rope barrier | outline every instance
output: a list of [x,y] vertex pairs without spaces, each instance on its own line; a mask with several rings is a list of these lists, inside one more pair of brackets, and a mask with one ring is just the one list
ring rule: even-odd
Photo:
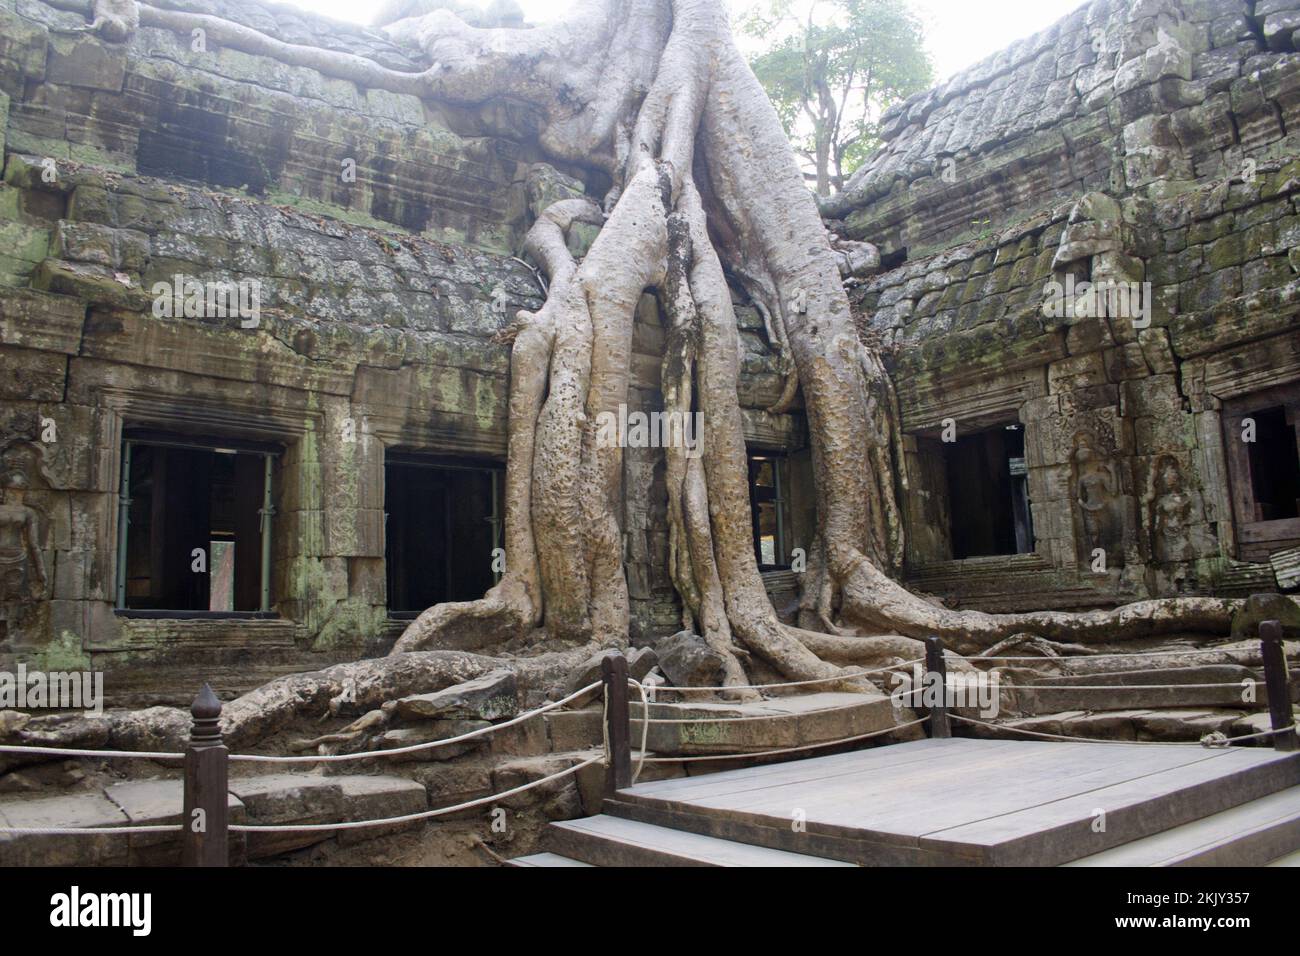
[[578,763],[566,769],[500,793],[442,808],[394,817],[333,823],[293,825],[229,825],[230,832],[260,833],[283,832],[318,832],[357,829],[409,822],[450,814],[494,802],[533,789],[549,782],[569,776],[590,765],[606,761],[603,753]]
[[1103,654],[1087,654],[1063,655],[1054,657],[1044,656],[1016,656],[979,654],[966,658],[967,661],[1024,661],[1042,663],[1053,663],[1116,659],[1131,659],[1185,655],[1247,653],[1245,648],[1210,648],[1200,649],[1191,648],[1167,651],[1135,652],[1123,652]]
[[489,734],[517,724],[563,706],[602,685],[598,680],[559,700],[547,704],[506,721],[448,738],[379,751],[365,751],[351,754],[282,756],[249,754],[233,754],[228,758],[232,761],[270,763],[325,763],[344,762],[394,756],[450,745]]
[[747,753],[668,757],[644,757],[644,763],[669,763],[726,760],[745,759],[824,748],[881,736],[924,723],[930,719],[928,715],[921,718],[878,731],[819,743]]
[[34,828],[0,827],[0,834],[35,835],[97,835],[120,834],[163,833],[181,832],[184,827],[180,824],[172,825],[157,825],[73,828],[69,827],[38,827]]
[[1223,746],[1248,740],[1258,739],[1274,736],[1278,734],[1293,731],[1297,728],[1294,723],[1283,728],[1266,730],[1244,735],[1229,737],[1217,731],[1204,735],[1200,742],[1206,747]]
[[185,753],[145,752],[64,748],[35,746],[2,745],[0,749],[0,753],[21,754],[40,754],[71,757],[97,757],[107,759],[129,758],[159,760],[182,760]]
[[999,731],[1007,731],[1047,739],[1071,742],[1083,742],[1105,744],[1137,744],[1145,746],[1170,746],[1185,747],[1200,746],[1208,748],[1226,746],[1238,742],[1281,733],[1296,729],[1294,724],[1275,730],[1264,731],[1236,737],[1228,737],[1218,732],[1219,738],[1207,742],[1207,738],[1212,738],[1212,734],[1204,735],[1198,742],[1182,741],[1146,741],[1080,737],[1030,730],[1023,728],[994,724],[954,713],[949,715],[953,719]]
[[[1229,688],[1244,689],[1247,681],[1219,683],[1151,684],[1078,685],[1062,684],[1021,685],[998,682],[994,685],[997,689],[1036,691],[1041,690],[1132,690]],[[1252,678],[1250,682],[1253,687],[1262,687],[1266,682]],[[902,692],[904,695],[923,692],[923,688]]]
[[629,678],[629,684],[635,686],[641,697],[642,709],[642,737],[639,751],[640,755],[636,768],[633,773],[631,782],[635,784],[645,764],[646,750],[649,722],[646,718],[649,705],[644,686],[639,681]]
[[656,690],[662,690],[678,692],[731,691],[748,689],[755,690],[808,686],[829,683],[850,681],[873,674],[886,672],[924,662],[925,657],[919,658],[868,670],[857,670],[830,677],[790,682],[725,686],[687,686],[655,685]]
[[[794,711],[786,713],[770,713],[737,717],[712,717],[708,716],[675,718],[650,718],[630,716],[630,721],[648,724],[679,724],[744,722],[760,720],[770,720],[788,717],[795,718],[845,710],[847,706],[839,706],[803,711]],[[903,693],[920,693],[923,691],[917,690]],[[876,700],[879,698],[868,698],[868,700]]]

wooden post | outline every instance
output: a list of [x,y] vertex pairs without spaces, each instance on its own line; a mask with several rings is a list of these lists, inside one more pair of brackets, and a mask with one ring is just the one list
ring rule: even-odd
[[926,671],[923,687],[937,686],[938,696],[937,704],[929,708],[929,729],[931,738],[951,738],[950,720],[947,707],[946,668],[943,645],[939,636],[931,636],[926,639]]
[[[1273,731],[1280,731],[1294,723],[1286,661],[1282,641],[1282,629],[1278,620],[1261,621],[1259,629],[1271,724]],[[1280,751],[1294,751],[1300,746],[1295,729],[1273,734],[1273,747]]]
[[[602,660],[601,669],[606,705],[606,727],[609,750],[609,764],[606,775],[605,794],[612,797],[617,790],[631,786],[631,766],[628,691],[628,665],[625,657],[620,654],[610,654]],[[649,714],[642,714],[643,719],[648,718]]]
[[222,705],[206,682],[190,708],[193,720],[190,742],[185,752],[183,812],[182,861],[184,866],[224,867],[229,865],[228,824],[228,751],[223,742],[219,722]]

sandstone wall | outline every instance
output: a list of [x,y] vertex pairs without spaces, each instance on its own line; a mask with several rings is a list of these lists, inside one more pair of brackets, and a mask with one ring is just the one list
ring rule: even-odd
[[[1300,107],[1299,3],[1289,0],[1143,0],[1134,4],[1100,0],[890,112],[886,144],[854,177],[844,196],[828,205],[837,232],[878,244],[888,269],[851,290],[863,327],[889,349],[907,434],[911,580],[963,603],[992,608],[1086,605],[1195,590],[1234,593],[1276,586],[1267,552],[1298,543],[1287,539],[1257,546],[1238,539],[1233,514],[1232,429],[1224,430],[1224,403],[1299,379]],[[1030,554],[951,561],[945,551],[942,477],[924,460],[946,419],[962,431],[1019,422],[1024,429],[1035,546]],[[1150,283],[1150,316],[1047,315],[1044,289],[1073,279]],[[1103,472],[1105,529],[1080,506],[1089,477]],[[1108,549],[1107,570],[1097,574],[1089,557],[1099,543]],[[1091,445],[1105,465],[1088,464],[1079,444]]]
[[[5,472],[22,471],[31,485],[25,500],[39,515],[47,588],[35,603],[1,602],[0,661],[106,668],[118,698],[143,699],[211,677],[226,691],[253,685],[278,671],[385,650],[404,624],[387,618],[384,549],[384,459],[392,448],[504,464],[509,347],[494,340],[518,309],[541,306],[539,281],[515,253],[533,216],[552,199],[584,191],[584,183],[544,164],[534,142],[536,122],[519,104],[494,102],[468,111],[376,90],[217,46],[195,51],[191,38],[143,28],[125,45],[77,34],[85,19],[34,0],[0,0],[0,142],[4,156],[0,219],[0,449]],[[136,427],[272,443],[283,450],[275,461],[271,617],[262,620],[142,619],[114,611],[123,429]],[[629,451],[626,515],[634,636],[677,630],[680,612],[667,574],[661,455],[649,449]],[[252,2],[173,0],[164,6],[218,14],[287,41],[348,51],[401,70],[414,68],[410,56],[369,30]],[[256,280],[262,292],[258,327],[244,329],[239,318],[156,316],[153,287],[179,275],[202,282]],[[657,377],[663,338],[654,301],[647,297],[636,324],[632,407],[662,408]],[[756,313],[742,307],[747,406],[774,402],[782,385]],[[747,430],[767,448],[803,443],[800,418],[748,411]]]

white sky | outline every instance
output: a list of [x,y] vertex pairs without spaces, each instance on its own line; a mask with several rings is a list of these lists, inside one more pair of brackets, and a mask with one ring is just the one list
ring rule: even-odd
[[[1019,39],[1042,29],[1082,4],[1085,0],[908,0],[924,21],[926,43],[936,68],[936,79],[942,80]],[[291,5],[342,20],[369,23],[377,5],[356,0],[283,0]],[[569,0],[518,0],[530,22],[542,22],[560,15],[569,5]],[[727,0],[734,10],[745,8],[750,0]]]

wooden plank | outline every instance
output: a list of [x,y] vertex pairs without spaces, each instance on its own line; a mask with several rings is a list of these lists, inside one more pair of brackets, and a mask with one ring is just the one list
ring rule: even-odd
[[[1262,796],[1300,781],[1300,766],[1285,755],[1259,750],[1255,753],[1217,751],[1212,758],[1163,770],[1026,809],[933,833],[921,841],[938,851],[947,846],[966,854],[977,848],[993,864],[1045,865],[1075,859]],[[1093,825],[1098,808],[1105,811],[1105,829],[1097,832]]]
[[962,738],[947,740],[920,740],[863,750],[719,772],[704,776],[642,783],[627,789],[623,796],[681,800],[735,792],[745,792],[760,787],[802,781],[813,783],[843,774],[863,772],[880,772],[910,763],[943,761],[948,758],[950,751],[966,752],[974,749],[994,751],[1017,745],[1019,741]]
[[1257,843],[1251,838],[1267,834],[1275,852],[1268,852],[1262,859],[1234,859],[1236,865],[1258,865],[1289,850],[1300,848],[1300,789],[1292,788],[1066,864],[1070,866],[1165,866],[1214,857],[1222,860],[1222,852],[1242,843]]
[[547,836],[569,855],[591,862],[597,854],[602,865],[646,865],[769,866],[843,866],[852,865],[837,861],[737,842],[612,816],[598,816],[554,824]]
[[[973,823],[991,816],[1019,811],[1042,803],[1150,773],[1153,768],[1178,766],[1194,758],[1177,748],[1150,748],[1139,745],[1064,745],[1027,743],[978,760],[949,760],[926,765],[908,765],[905,775],[840,778],[815,788],[787,786],[763,789],[740,799],[691,801],[729,811],[789,818],[793,806],[805,811],[809,826],[827,825],[842,830],[863,830],[919,837],[936,830]],[[1089,753],[1070,754],[1057,748],[1087,747]],[[1205,759],[1206,750],[1190,748],[1198,759]]]

